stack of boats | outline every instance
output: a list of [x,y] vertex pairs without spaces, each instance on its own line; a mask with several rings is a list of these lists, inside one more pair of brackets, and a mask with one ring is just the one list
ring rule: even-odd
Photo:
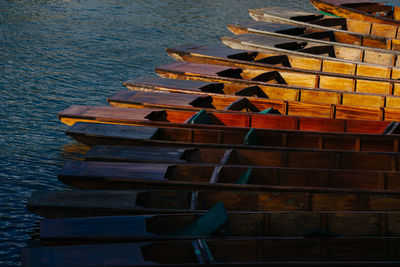
[[67,135],[91,147],[86,161],[67,162],[57,177],[74,190],[34,192],[28,204],[29,211],[44,216],[40,231],[41,247],[23,249],[23,263],[28,266],[117,266],[218,264],[223,265],[301,265],[338,264],[359,265],[367,264],[394,265],[400,262],[400,155],[399,151],[400,115],[400,41],[400,8],[361,0],[310,0],[321,11],[339,16],[335,17],[272,7],[248,10],[255,21],[227,26],[235,35],[221,39],[230,48],[187,45],[167,49],[167,53],[178,61],[155,68],[158,76],[140,77],[123,83],[127,88],[108,97],[109,106],[71,106],[58,114],[60,121],[69,125]]

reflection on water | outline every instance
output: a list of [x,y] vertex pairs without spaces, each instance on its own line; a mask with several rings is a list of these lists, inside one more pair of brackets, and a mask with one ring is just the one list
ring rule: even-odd
[[63,133],[67,127],[57,120],[56,113],[72,104],[93,105],[106,105],[105,97],[123,88],[121,82],[138,76],[152,74],[154,67],[171,61],[164,51],[165,47],[193,43],[211,45],[220,45],[219,36],[230,34],[226,28],[227,24],[249,19],[246,9],[272,5],[280,5],[303,10],[313,10],[307,0],[290,0],[278,1],[267,0],[243,1],[237,0],[189,1],[139,1],[110,0],[84,1],[72,0],[56,1],[24,0],[4,1],[0,2],[0,88],[1,92],[0,111],[0,226],[0,266],[19,264],[20,248],[29,245],[37,245],[39,218],[27,212],[24,206],[33,190],[68,188],[57,180],[57,173],[66,160],[82,159],[87,148],[72,141]]

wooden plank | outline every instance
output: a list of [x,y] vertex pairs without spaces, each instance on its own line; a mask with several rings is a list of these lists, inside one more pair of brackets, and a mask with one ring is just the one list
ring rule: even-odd
[[134,150],[128,149],[124,146],[110,146],[106,147],[102,146],[93,146],[86,155],[87,158],[91,160],[104,161],[124,161],[129,160],[135,162],[151,163],[154,161],[158,162],[173,163],[181,163],[185,162],[182,158],[186,150],[186,149],[173,148],[165,147],[152,147],[152,149],[148,149],[147,147],[142,147],[138,146],[134,147]]
[[88,135],[93,136],[98,136],[109,135],[115,138],[132,138],[132,137],[141,139],[148,140],[152,139],[158,130],[157,128],[122,125],[104,124],[92,124],[80,123],[76,123],[68,129],[68,133],[73,134],[76,132],[84,132]]

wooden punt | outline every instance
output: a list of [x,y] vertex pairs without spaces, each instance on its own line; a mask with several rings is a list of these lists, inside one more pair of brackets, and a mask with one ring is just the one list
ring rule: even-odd
[[[166,51],[170,56],[180,61],[185,61],[195,63],[230,66],[273,71],[277,70],[292,73],[302,73],[318,75],[324,77],[338,77],[352,79],[358,79],[363,81],[398,82],[398,79],[387,79],[383,77],[365,76],[369,73],[361,73],[361,75],[351,73],[338,73],[343,70],[341,68],[335,69],[341,65],[334,67],[323,67],[322,71],[317,69],[309,68],[308,64],[303,64],[301,56],[295,59],[288,55],[283,54],[279,55],[255,51],[234,49],[224,47],[193,45],[189,44],[170,48],[167,48]],[[396,71],[399,69],[394,69],[393,77],[397,77]]]
[[[240,84],[244,86],[268,86],[278,88],[308,89],[313,90],[318,87],[321,90],[341,92],[368,93],[386,95],[400,95],[400,82],[388,81],[375,81],[352,78],[346,78],[324,75],[310,74],[289,72],[280,70],[267,70],[242,67],[238,67],[181,62],[175,62],[156,67],[157,74],[165,78],[176,79],[204,81],[211,82]],[[400,100],[397,96],[394,100]]]
[[[400,69],[363,63],[343,62],[327,59],[316,59],[291,53],[271,51],[263,50],[265,51],[247,50],[235,49],[231,50],[220,47],[212,47],[212,49],[206,49],[206,47],[193,45],[184,46],[167,49],[167,52],[178,60],[192,61],[192,58],[201,56],[199,63],[203,63],[202,60],[206,60],[203,54],[208,54],[207,60],[216,60],[216,58],[225,58],[212,64],[221,65],[222,62],[229,62],[229,65],[243,63],[247,65],[235,65],[240,67],[244,67],[271,70],[270,67],[278,68],[285,71],[296,72],[301,69],[304,72],[314,74],[320,74],[341,76],[339,77],[358,78],[349,75],[360,76],[359,78],[384,81],[379,79],[390,79],[397,80],[400,76]],[[189,48],[192,53],[187,53]]]
[[[400,190],[400,172],[386,171],[369,171],[365,170],[333,169],[292,168],[282,167],[264,167],[248,165],[242,166],[229,164],[229,158],[227,161],[216,165],[190,164],[125,163],[117,162],[72,161],[65,163],[57,178],[64,183],[79,189],[102,190],[133,190],[146,189],[169,190],[247,190],[251,191],[268,189],[272,186],[289,186],[357,189],[394,190]],[[263,151],[258,155],[267,154]],[[325,165],[332,165],[331,162]]]
[[252,147],[260,149],[273,146],[278,147],[311,148],[315,149],[328,150],[372,151],[381,152],[399,152],[399,135],[385,135],[315,132],[284,130],[269,130],[251,129],[248,131],[232,131],[228,129],[221,130],[203,129],[164,128],[98,123],[78,122],[71,126],[67,129],[66,134],[83,143],[90,146],[97,145],[117,145],[162,146],[198,147],[202,146],[231,148],[233,147],[237,148]]
[[215,111],[192,111],[149,109],[124,108],[101,106],[80,106],[74,105],[59,113],[58,116],[62,122],[71,125],[77,122],[91,122],[161,127],[171,127],[194,128],[224,130],[248,132],[250,128],[265,129],[279,129],[309,131],[336,132],[362,133],[381,134],[393,134],[398,132],[399,123],[395,122],[384,122],[376,121],[325,119],[306,117],[282,116],[272,114],[246,113],[227,113]]
[[[370,40],[375,41],[375,43],[372,42],[362,43],[360,35],[355,38],[349,34],[345,34],[344,36],[339,36],[333,29],[327,30],[316,29],[311,26],[298,26],[283,24],[278,24],[269,22],[251,21],[246,22],[242,22],[235,24],[230,24],[227,26],[229,30],[235,34],[247,34],[247,33],[268,35],[320,43],[333,46],[335,50],[350,48],[363,51],[360,53],[370,53],[369,51],[381,52],[387,56],[391,54],[399,55],[400,45],[400,40],[392,39],[386,39],[369,35],[365,35]],[[378,61],[369,63],[381,64]],[[384,41],[379,43],[378,41],[383,39]],[[394,40],[394,45],[392,45],[392,40]]]
[[[222,57],[226,60],[229,59],[229,64],[237,64],[243,60],[247,61],[246,67],[253,67],[259,69],[264,69],[273,65],[277,68],[281,68],[286,71],[295,71],[300,69],[304,72],[314,73],[316,71],[329,75],[336,74],[361,76],[366,79],[382,78],[383,79],[396,79],[400,78],[400,69],[387,66],[382,66],[363,63],[347,62],[334,60],[327,58],[311,58],[306,54],[290,53],[287,50],[275,51],[277,49],[261,49],[256,50],[247,48],[247,50],[238,49],[232,50],[227,50],[220,47],[214,47],[211,51],[202,46],[190,45],[179,47],[180,50],[191,48],[193,52],[192,57],[199,53],[200,55],[209,54],[214,61],[216,57]],[[184,60],[189,61],[190,58],[186,50],[179,53],[175,51],[179,48],[171,48],[166,50],[172,56],[181,61],[183,56],[185,56]],[[282,40],[282,38],[273,38],[277,40]],[[229,51],[239,51],[237,53]],[[231,38],[236,38],[239,36],[235,36]],[[239,65],[241,68],[245,65]]]
[[400,26],[400,8],[397,6],[389,5],[367,0],[311,0],[311,2],[316,8],[325,13],[332,14],[341,17],[364,21],[391,25]]
[[53,246],[34,248],[27,248],[22,251],[22,260],[25,266],[69,266],[104,266],[104,262],[108,266],[193,266],[205,265],[209,266],[217,264],[219,266],[253,266],[268,265],[279,266],[291,264],[306,266],[311,262],[318,264],[325,262],[342,266],[352,266],[360,264],[371,266],[386,264],[395,266],[392,262],[400,260],[399,251],[400,239],[395,237],[364,237],[304,238],[300,237],[294,238],[267,238],[235,239],[207,239],[162,241],[100,244],[90,244],[70,246]]
[[234,190],[193,190],[147,190],[143,191],[119,190],[81,190],[35,191],[30,197],[27,207],[31,212],[45,217],[80,217],[112,215],[122,215],[172,213],[195,212],[209,210],[221,201],[227,211],[267,212],[286,211],[290,212],[309,211],[360,211],[365,212],[369,211],[392,212],[400,211],[400,191],[334,189],[324,188],[298,187],[271,186],[260,191]]
[[222,166],[225,165],[246,165],[297,168],[336,169],[370,170],[383,171],[391,171],[395,172],[400,171],[399,161],[400,162],[399,153],[393,152],[371,152],[333,151],[335,150],[325,151],[310,149],[286,148],[280,148],[276,147],[272,148],[257,149],[247,148],[201,148],[153,147],[127,146],[94,146],[86,153],[86,160],[91,161],[114,162],[158,163],[171,164],[210,164]]
[[[400,237],[400,230],[397,222],[400,216],[399,212],[228,212],[224,214],[212,214],[202,213],[198,214],[194,213],[146,215],[116,216],[73,218],[61,218],[43,219],[40,224],[40,240],[42,244],[49,245],[116,242],[183,239],[193,239],[210,236],[218,237],[222,236],[237,237],[302,237],[319,237],[323,236],[328,237],[340,236],[355,237]],[[212,227],[203,227],[207,230],[213,228],[207,233],[195,229],[189,231],[190,227],[197,225],[203,226],[205,223],[212,223]],[[222,227],[218,227],[220,221],[224,223]],[[211,221],[216,215],[217,219]],[[214,221],[219,221],[214,226]]]
[[[363,62],[367,68],[374,68],[385,67],[390,68],[399,66],[400,61],[394,61],[395,55],[391,54],[385,55],[372,51],[368,51],[365,53],[357,52],[352,48],[337,49],[333,46],[319,43],[272,36],[257,34],[242,34],[226,37],[227,36],[221,38],[222,42],[229,47],[237,49],[254,50],[267,53],[286,54],[293,56],[299,56],[310,59],[307,61],[319,60],[315,62],[321,64],[321,60],[326,60],[353,64],[361,65]],[[380,64],[372,64],[377,61]]]
[[[230,49],[225,47],[211,47],[191,45],[182,46],[166,49],[168,54],[176,59],[187,62],[220,65],[242,68],[242,72],[239,77],[246,77],[251,78],[251,72],[259,73],[263,70],[271,71],[270,76],[274,73],[278,76],[275,80],[269,80],[278,83],[271,86],[277,89],[280,88],[288,90],[290,89],[307,90],[304,87],[313,88],[309,89],[304,93],[309,93],[308,90],[315,90],[319,92],[327,90],[345,91],[354,95],[354,92],[362,93],[366,92],[389,95],[398,95],[399,80],[359,76],[308,70],[300,68],[292,68],[286,56],[263,57],[262,53],[251,51]],[[217,75],[222,72],[221,76],[229,76],[223,73],[228,71],[227,69],[221,71],[217,70],[213,73],[203,73],[209,75]],[[217,85],[211,86],[202,85],[204,90],[211,91],[216,90]],[[172,82],[166,81],[165,83],[171,86]],[[154,81],[158,84],[162,81]],[[126,81],[125,85],[131,84]],[[250,69],[258,69],[253,71]]]
[[[313,89],[289,88],[281,88],[269,85],[265,86],[261,85],[251,86],[229,83],[202,83],[206,86],[197,86],[198,81],[167,79],[163,78],[143,77],[125,82],[127,88],[134,91],[121,91],[114,94],[107,99],[111,105],[117,107],[156,108],[190,110],[197,110],[202,108],[210,110],[217,109],[224,112],[245,111],[259,112],[272,107],[277,110],[283,115],[298,116],[309,116],[323,118],[336,118],[366,120],[398,120],[397,115],[400,97],[394,96]],[[154,92],[171,92],[170,94],[152,93]],[[159,103],[162,95],[163,102]],[[191,94],[191,96],[182,94]]]
[[357,42],[367,46],[375,46],[383,48],[390,48],[390,47],[398,44],[396,40],[390,40],[392,39],[399,39],[400,35],[397,26],[363,21],[346,18],[335,17],[297,10],[288,10],[287,7],[279,7],[270,7],[251,9],[248,10],[249,14],[254,20],[267,22],[287,24],[299,26],[311,27],[316,29],[327,30],[331,30],[335,31],[335,38],[338,39],[342,42]]

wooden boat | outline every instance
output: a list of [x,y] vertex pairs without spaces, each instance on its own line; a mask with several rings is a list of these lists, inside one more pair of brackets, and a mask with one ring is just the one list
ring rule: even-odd
[[[355,74],[339,73],[342,69],[338,65],[339,69],[327,67],[323,67],[322,71],[309,68],[308,64],[300,58],[294,59],[286,54],[278,55],[254,51],[233,49],[226,47],[214,47],[194,45],[184,45],[175,47],[165,49],[170,56],[180,61],[185,61],[193,63],[211,64],[216,65],[232,66],[237,67],[273,71],[279,71],[287,75],[287,73],[302,73],[316,75],[325,79],[330,79],[327,77],[338,77],[346,79],[357,80],[361,82],[370,81],[380,82],[380,86],[385,87],[385,83],[397,83],[398,79],[387,79],[383,77],[368,77],[369,73],[361,73],[362,75]],[[210,84],[210,86],[203,89],[215,90]],[[396,77],[398,69],[394,69],[395,71],[392,75]],[[306,75],[302,78],[308,79],[311,77]],[[143,79],[148,78],[150,77],[143,77]],[[172,86],[172,82],[168,84]],[[342,79],[336,79],[339,81]]]
[[335,37],[342,42],[349,42],[353,43],[355,41],[367,46],[383,46],[380,48],[388,48],[397,44],[396,39],[400,37],[397,26],[363,21],[346,18],[335,17],[297,10],[288,10],[287,7],[279,7],[270,7],[251,9],[248,10],[249,14],[254,20],[267,22],[287,24],[299,26],[311,27],[316,29],[327,30],[331,30],[335,31]]
[[312,132],[283,130],[262,130],[253,128],[248,131],[232,131],[228,129],[219,130],[205,129],[164,128],[98,123],[78,122],[67,129],[66,134],[83,143],[90,146],[97,145],[119,145],[152,146],[170,146],[191,147],[204,146],[230,148],[234,147],[239,148],[247,147],[262,148],[273,146],[278,147],[287,147],[341,150],[364,151],[391,152],[399,152],[399,135],[380,135],[364,134]]
[[342,91],[364,93],[368,93],[400,96],[400,83],[391,81],[387,82],[370,81],[361,79],[356,79],[342,78],[331,76],[325,76],[313,74],[308,74],[288,72],[276,70],[272,71],[268,71],[260,69],[255,69],[216,65],[212,65],[183,62],[173,62],[156,68],[157,74],[165,78],[194,80],[211,82],[228,83],[242,84],[246,86],[255,86],[262,85],[267,86],[271,84],[283,84],[282,88],[288,88],[295,86],[310,89],[316,88],[335,91]]
[[[385,55],[372,51],[368,51],[365,53],[355,52],[352,48],[338,49],[333,46],[314,42],[310,42],[279,37],[256,34],[243,34],[227,37],[222,37],[221,39],[224,44],[235,49],[256,50],[261,52],[281,54],[287,54],[293,56],[299,56],[313,60],[319,60],[318,64],[323,60],[327,60],[355,64],[367,63],[371,64],[366,67],[372,66],[373,68],[381,66],[392,67],[390,66],[399,67],[400,62],[394,60],[395,56],[390,54],[389,55]],[[381,64],[373,64],[373,62],[378,62]]]
[[151,147],[128,146],[94,146],[86,153],[86,160],[91,161],[114,162],[130,162],[153,163],[176,164],[193,164],[197,163],[219,165],[244,165],[299,168],[336,169],[370,170],[383,171],[391,171],[395,172],[400,171],[398,164],[400,160],[399,153],[392,152],[374,152],[366,151],[362,152],[340,151],[329,150],[325,151],[310,149],[286,148],[277,148],[279,147],[258,149],[250,148],[230,148],[226,149],[222,148],[201,148]]
[[244,211],[259,212],[286,211],[290,212],[307,211],[363,211],[388,211],[392,212],[400,211],[400,191],[333,189],[271,186],[260,191],[232,190],[227,191],[203,190],[192,191],[186,190],[148,190],[144,191],[104,190],[95,190],[35,191],[31,196],[27,205],[28,210],[44,217],[80,217],[114,215],[172,213],[193,212],[204,211],[213,207],[221,201],[228,211]]
[[[126,82],[127,88],[134,91],[121,91],[114,94],[107,99],[111,105],[117,107],[156,108],[190,110],[196,110],[203,108],[210,110],[217,109],[221,111],[230,112],[234,110],[258,112],[272,107],[284,115],[305,116],[336,118],[336,112],[331,109],[338,110],[338,118],[348,118],[374,120],[397,119],[396,113],[400,104],[400,97],[383,95],[314,89],[290,88],[280,88],[273,85],[261,85],[251,86],[229,83],[205,83],[203,87],[197,85],[198,81],[186,80],[179,80],[160,78],[148,78],[144,77]],[[167,92],[171,94],[161,94],[152,92]],[[176,85],[172,87],[173,81],[177,81]],[[358,112],[357,116],[350,115]],[[181,93],[191,94],[191,96],[185,95]],[[138,92],[143,90],[148,92]]]
[[[185,239],[192,239],[210,236],[227,236],[231,238],[276,236],[283,237],[324,237],[344,236],[353,237],[400,237],[400,231],[396,224],[400,214],[396,212],[228,212],[224,211],[218,214],[196,213],[146,215],[116,216],[73,218],[63,218],[43,219],[40,224],[40,239],[42,244],[72,244],[137,241]],[[207,231],[200,231],[205,223],[212,223],[218,221],[210,227],[204,227]],[[222,220],[223,226],[218,227]]]
[[400,26],[400,8],[396,6],[385,4],[367,0],[311,0],[311,2],[316,8],[325,13],[335,15],[341,17],[364,21],[391,25]]
[[[370,53],[370,51],[380,52],[386,55],[394,54],[399,55],[398,51],[400,50],[400,41],[393,39],[384,39],[384,42],[377,42],[383,38],[367,35],[367,40],[375,41],[365,43],[361,42],[362,37],[348,34],[341,36],[332,30],[326,30],[316,29],[311,26],[296,26],[284,24],[279,24],[267,22],[251,21],[246,22],[241,22],[237,24],[229,24],[228,29],[235,34],[245,34],[249,33],[276,36],[280,37],[319,43],[333,46],[337,50],[349,48],[355,49],[354,52],[358,49],[362,51],[361,53]],[[371,63],[380,64],[378,60],[375,62],[369,62]],[[393,45],[391,40],[394,40]]]
[[[217,60],[214,58],[223,58],[225,59],[211,64],[219,65],[223,62],[229,62],[229,65],[246,63],[246,65],[235,65],[235,66],[270,70],[273,65],[275,69],[279,69],[291,72],[295,72],[301,69],[303,73],[320,74],[352,78],[357,78],[348,75],[360,76],[359,78],[384,81],[379,79],[392,79],[397,80],[400,76],[400,69],[391,67],[363,63],[347,62],[328,59],[312,58],[306,55],[300,55],[283,50],[279,52],[271,50],[262,49],[263,51],[235,49],[231,50],[225,49],[221,47],[213,47],[210,50],[203,46],[189,45],[167,49],[167,52],[178,60],[190,61],[195,57],[200,57],[196,54],[201,54],[200,63],[205,59],[203,54],[208,54],[207,60]],[[192,53],[188,53],[187,49],[190,49]]]
[[80,106],[74,105],[59,113],[58,116],[62,122],[71,125],[77,122],[89,122],[106,123],[160,127],[171,127],[194,128],[224,130],[248,132],[250,128],[265,129],[279,129],[309,131],[342,132],[359,133],[389,134],[397,132],[399,123],[395,122],[384,122],[374,121],[352,120],[325,119],[306,117],[282,116],[270,114],[248,113],[227,113],[215,111],[208,111],[204,110],[198,111],[164,110],[108,107],[104,106]]
[[399,238],[366,237],[362,238],[348,237],[337,237],[335,238],[264,238],[242,239],[206,239],[171,241],[163,241],[80,245],[70,246],[52,246],[36,248],[27,248],[22,251],[22,260],[25,266],[52,266],[66,266],[70,267],[87,266],[107,266],[193,266],[217,264],[219,266],[256,266],[272,264],[274,266],[290,265],[300,266],[308,266],[328,262],[337,265],[353,266],[362,264],[372,266],[386,264],[394,266],[392,262],[400,259],[398,248],[400,242]]
[[[147,163],[95,162],[76,161],[66,162],[57,178],[64,183],[79,189],[102,190],[136,190],[140,189],[175,190],[239,190],[261,190],[268,189],[272,186],[289,186],[357,189],[394,190],[400,190],[400,172],[386,171],[369,171],[365,170],[293,168],[281,167],[264,167],[249,165],[244,166],[233,165],[227,157],[226,162],[221,162],[215,165],[193,164],[165,164]],[[262,151],[259,156],[269,154]],[[327,158],[327,165],[332,165]]]

